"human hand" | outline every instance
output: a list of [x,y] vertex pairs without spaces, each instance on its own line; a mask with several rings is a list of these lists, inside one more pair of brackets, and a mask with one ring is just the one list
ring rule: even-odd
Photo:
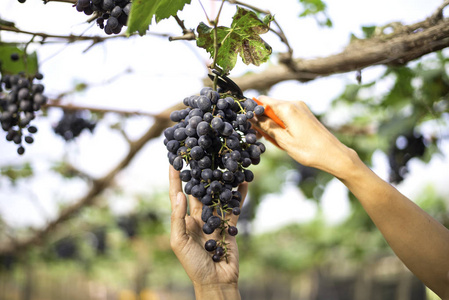
[[354,159],[355,152],[341,143],[313,114],[304,102],[300,101],[291,102],[278,100],[265,96],[261,96],[258,100],[270,106],[274,112],[286,125],[285,130],[272,120],[264,115],[255,117],[252,122],[255,127],[275,140],[279,146],[283,149],[294,159],[301,164],[323,170],[339,178],[343,176],[344,171]]
[[[240,295],[238,291],[238,284],[239,268],[238,261],[239,257],[237,245],[235,238],[226,233],[226,240],[228,243],[228,256],[227,260],[223,259],[217,263],[213,261],[209,252],[204,249],[205,242],[210,239],[220,239],[219,233],[215,232],[207,236],[202,229],[203,221],[201,220],[202,204],[199,200],[189,195],[189,199],[190,216],[187,212],[187,199],[182,190],[182,184],[178,172],[170,165],[169,175],[170,183],[170,195],[172,211],[171,220],[171,236],[170,241],[172,249],[181,263],[187,274],[193,283],[197,299],[205,298],[222,299],[240,299]],[[238,187],[242,195],[242,205],[247,193],[247,183],[243,183]],[[229,215],[229,225],[236,226],[238,216],[234,215]]]

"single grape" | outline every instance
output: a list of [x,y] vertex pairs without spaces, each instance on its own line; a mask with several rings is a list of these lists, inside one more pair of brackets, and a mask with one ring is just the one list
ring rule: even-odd
[[173,166],[175,170],[180,171],[182,169],[183,165],[183,161],[181,156],[177,156],[174,160],[173,162]]
[[232,214],[236,215],[240,215],[241,211],[240,207],[234,207],[232,210]]
[[229,225],[228,230],[229,235],[234,236],[238,234],[238,229],[234,226],[230,226]]
[[221,257],[222,256],[225,254],[224,248],[220,246],[218,246],[215,251],[215,254]]
[[208,219],[213,216],[213,209],[211,207],[204,205],[202,209],[201,220],[202,218],[203,222],[207,222]]
[[217,254],[215,254],[212,256],[212,260],[215,262],[220,262],[221,258],[221,256]]
[[207,241],[206,241],[205,245],[205,249],[210,252],[214,251],[215,250],[217,246],[217,242],[215,240],[211,239]]
[[208,224],[210,228],[212,228],[214,230],[220,226],[221,222],[221,218],[217,216],[211,216],[207,219],[207,223],[205,224]]
[[202,228],[204,233],[206,234],[210,234],[214,232],[214,228],[213,230],[207,223],[205,223],[203,224],[203,228]]
[[263,114],[264,112],[264,107],[259,105],[255,107],[254,110],[255,115],[257,115],[258,116]]
[[17,152],[19,155],[23,155],[25,151],[25,148],[23,146],[19,146],[17,150]]
[[[18,61],[20,57],[18,53],[12,53],[10,56],[11,60],[14,61]],[[25,2],[20,2],[22,3],[26,2],[24,1]]]

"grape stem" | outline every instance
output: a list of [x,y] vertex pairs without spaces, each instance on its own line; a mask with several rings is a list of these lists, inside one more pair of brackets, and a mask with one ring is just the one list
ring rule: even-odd
[[[217,60],[219,48],[220,46],[218,42],[218,26],[219,20],[222,10],[225,0],[222,0],[219,11],[218,12],[214,21],[212,22],[209,21],[209,24],[214,26],[213,30],[214,38],[214,55],[212,67],[213,69],[217,69]],[[217,91],[217,86],[218,78],[219,77],[215,76],[213,84],[213,89]]]

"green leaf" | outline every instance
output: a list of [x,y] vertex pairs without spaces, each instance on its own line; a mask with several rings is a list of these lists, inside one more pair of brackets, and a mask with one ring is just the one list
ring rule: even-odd
[[[252,11],[237,7],[237,11],[233,18],[233,21],[230,28],[221,26],[217,28],[217,39],[219,47],[216,59],[216,63],[227,73],[234,68],[239,53],[243,62],[248,65],[251,64],[258,66],[262,63],[267,61],[272,51],[271,47],[258,35],[268,32],[269,28],[269,23],[273,20],[272,17],[265,17],[263,21],[258,18],[256,14]],[[215,54],[214,43],[214,29],[201,22],[197,29],[198,35],[197,42],[197,46],[205,49],[213,58]]]
[[23,164],[25,165],[18,166],[10,165],[0,168],[0,174],[1,176],[5,176],[9,178],[12,184],[15,184],[17,180],[24,178],[27,178],[33,175],[33,170],[32,166],[28,163]]
[[129,16],[127,34],[129,35],[137,31],[142,37],[148,29],[157,10],[162,1],[163,0],[134,0],[132,3],[130,14]]
[[162,0],[160,5],[156,13],[156,21],[158,22],[162,20],[170,17],[176,15],[178,11],[182,10],[186,4],[190,4],[192,0]]
[[[0,43],[0,72],[3,74],[17,74],[20,72],[25,72],[26,74],[31,76],[35,75],[38,70],[38,63],[36,51],[27,55],[24,50],[19,48],[15,45],[6,43]],[[11,54],[16,53],[19,55],[19,60],[15,61],[11,60]]]
[[128,26],[127,33],[129,35],[137,31],[142,37],[148,29],[150,24],[152,23],[153,17],[156,17],[156,21],[158,22],[163,19],[168,18],[171,16],[176,15],[179,10],[182,10],[185,4],[190,4],[191,0],[135,0],[132,2],[132,6],[128,22]]
[[364,36],[366,39],[371,38],[374,34],[377,27],[375,26],[362,26],[362,30],[364,34]]
[[300,13],[299,17],[303,17],[314,16],[317,21],[318,25],[323,26],[332,27],[332,22],[328,16],[327,17],[326,9],[327,7],[325,3],[321,0],[299,0],[299,1],[302,5],[304,8],[302,12]]
[[300,0],[299,2],[304,6],[304,10],[300,15],[300,17],[303,17],[316,14],[322,12],[326,11],[326,5],[323,1],[319,0]]

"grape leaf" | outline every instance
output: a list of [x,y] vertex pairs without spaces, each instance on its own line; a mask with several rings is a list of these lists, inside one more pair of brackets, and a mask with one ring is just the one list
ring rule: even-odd
[[[38,61],[36,52],[26,55],[26,60],[24,60],[25,54],[24,50],[19,48],[15,45],[6,43],[0,43],[0,70],[2,74],[17,74],[20,72],[24,72],[28,75],[35,75],[38,70]],[[16,61],[12,61],[11,56],[12,53],[17,53],[20,58]]]
[[159,21],[170,17],[176,15],[178,11],[182,10],[186,4],[190,4],[192,0],[162,0],[162,2],[158,9],[156,13],[156,21],[159,22]]
[[[262,22],[254,12],[237,6],[237,11],[233,18],[233,21],[230,27],[221,26],[217,27],[217,39],[219,47],[216,59],[216,63],[227,73],[234,68],[239,54],[245,64],[249,65],[250,63],[258,66],[262,63],[267,61],[272,51],[271,47],[258,35],[268,32],[270,23],[273,19],[272,16],[266,16]],[[214,44],[214,29],[201,22],[197,28],[198,35],[197,42],[197,46],[205,49],[213,58],[215,53]]]
[[155,15],[157,23],[158,22],[163,19],[167,18],[176,14],[180,9],[181,11],[186,4],[190,4],[191,0],[134,0],[132,3],[131,11],[129,16],[127,34],[129,35],[137,31],[142,37],[148,29],[152,21],[153,18]]

